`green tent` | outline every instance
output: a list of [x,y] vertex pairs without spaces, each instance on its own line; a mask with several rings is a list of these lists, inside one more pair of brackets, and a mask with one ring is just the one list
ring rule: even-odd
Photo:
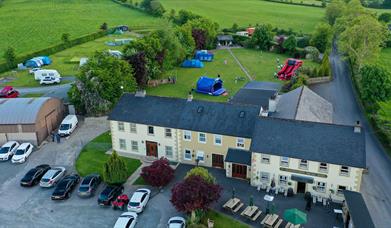
[[283,216],[285,220],[291,223],[296,225],[299,224],[303,224],[307,223],[307,217],[306,213],[299,210],[295,208],[293,209],[289,209],[285,210]]

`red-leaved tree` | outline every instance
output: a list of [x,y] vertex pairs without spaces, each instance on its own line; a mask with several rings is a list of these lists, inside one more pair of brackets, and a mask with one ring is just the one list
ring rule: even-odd
[[221,195],[222,187],[219,185],[206,182],[202,177],[195,175],[187,177],[183,182],[178,183],[173,187],[172,192],[171,202],[175,207],[179,211],[187,213],[191,213],[191,220],[194,221],[195,219],[195,210],[207,210],[211,204],[215,202],[219,199]]
[[200,29],[193,29],[192,32],[192,36],[194,40],[196,45],[196,49],[201,50],[206,48],[207,40],[207,36],[205,31]]
[[142,168],[141,177],[152,186],[158,187],[162,187],[166,185],[173,179],[174,175],[174,171],[169,164],[169,162],[165,157],[164,159],[163,157],[158,160],[154,161],[150,166],[147,166]]

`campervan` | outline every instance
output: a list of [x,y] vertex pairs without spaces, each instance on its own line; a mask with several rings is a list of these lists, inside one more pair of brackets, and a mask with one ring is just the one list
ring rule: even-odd
[[60,127],[58,131],[58,134],[63,137],[65,136],[69,136],[75,129],[77,127],[78,121],[78,120],[76,115],[67,115],[62,122],[61,121]]
[[42,70],[38,70],[34,72],[34,76],[35,80],[40,80],[45,77],[48,76],[59,78],[61,78],[61,76],[57,70],[53,70],[43,69]]

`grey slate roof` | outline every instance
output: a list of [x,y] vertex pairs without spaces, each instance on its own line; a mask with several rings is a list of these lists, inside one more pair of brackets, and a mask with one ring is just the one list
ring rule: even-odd
[[303,86],[280,96],[277,106],[276,112],[272,113],[271,112],[271,116],[279,118],[289,119],[304,120],[308,121],[317,122],[332,123],[332,118],[333,108],[332,104],[305,86]]
[[232,35],[218,35],[217,37],[218,41],[233,41],[233,39]]
[[349,210],[349,212],[355,228],[373,228],[375,227],[370,215],[368,209],[362,196],[360,193],[346,190],[347,191],[344,191],[345,200]]
[[[259,108],[255,106],[233,104],[212,102],[196,100],[189,102],[184,99],[152,96],[137,97],[132,94],[124,94],[110,115],[108,120],[113,120],[127,122],[131,122],[143,124],[174,128],[204,132],[248,138],[252,137],[253,128],[255,121],[255,117],[259,113]],[[244,112],[244,117],[240,117],[240,112]]]
[[18,98],[0,99],[0,124],[33,124],[36,122],[37,116],[41,108],[45,102],[52,98],[44,97],[38,98]]
[[282,86],[278,83],[268,82],[250,81],[252,82],[249,82],[242,88],[237,92],[229,102],[231,103],[242,104],[247,104],[261,106],[266,109],[268,109],[269,99],[272,96],[276,95]]
[[225,162],[229,162],[251,166],[251,152],[247,150],[231,148],[229,148],[227,154],[226,159],[225,157]]
[[363,128],[360,133],[354,133],[354,126],[349,126],[339,125],[302,121],[273,118],[271,117],[259,117],[256,122],[251,144],[250,151],[255,152],[288,157],[313,161],[324,162],[340,165],[344,165],[361,168],[366,168],[365,137]]

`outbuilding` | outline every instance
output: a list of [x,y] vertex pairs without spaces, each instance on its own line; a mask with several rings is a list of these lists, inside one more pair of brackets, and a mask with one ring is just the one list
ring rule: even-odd
[[30,142],[35,145],[40,145],[51,133],[51,132],[57,128],[63,117],[64,113],[64,106],[62,101],[55,98],[41,97],[39,98],[22,98],[0,99],[0,143],[4,143],[11,140],[15,140],[21,142]]

